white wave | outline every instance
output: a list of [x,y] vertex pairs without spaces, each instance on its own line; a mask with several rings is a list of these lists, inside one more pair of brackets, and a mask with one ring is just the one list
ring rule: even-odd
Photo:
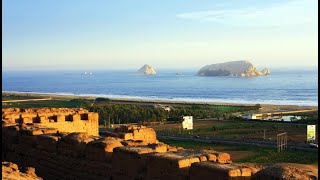
[[169,98],[165,98],[154,96],[151,97],[147,96],[135,96],[125,95],[103,94],[78,94],[67,92],[61,92],[57,93],[57,92],[52,93],[48,92],[31,92],[11,91],[3,91],[1,92],[14,93],[25,93],[32,94],[61,95],[66,95],[84,97],[96,97],[94,98],[101,97],[115,99],[122,99],[147,100],[151,100],[149,101],[156,100],[171,101],[184,102],[188,102],[193,103],[191,102],[212,103],[226,103],[247,104],[262,104],[283,105],[289,105],[310,106],[318,106],[318,104],[317,100],[313,101],[307,100],[309,101],[289,100],[248,100],[237,98],[174,98],[176,97]]

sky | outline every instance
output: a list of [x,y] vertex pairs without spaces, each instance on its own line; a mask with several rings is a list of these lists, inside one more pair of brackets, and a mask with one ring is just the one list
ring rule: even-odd
[[50,70],[67,69],[138,69],[145,64],[149,64],[157,68],[200,68],[206,65],[236,60],[248,60],[258,67],[318,67],[318,0],[270,0],[266,1],[256,0],[183,0],[120,0],[116,1],[94,0],[29,0],[25,1],[17,0],[4,0],[2,6],[2,68],[6,70],[33,69],[46,69]]

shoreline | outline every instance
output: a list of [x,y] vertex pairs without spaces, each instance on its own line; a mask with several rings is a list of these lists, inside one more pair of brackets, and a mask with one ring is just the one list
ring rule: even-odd
[[[141,98],[130,98],[122,97],[124,98],[118,97],[120,98],[111,97],[113,98],[96,95],[97,96],[91,95],[79,95],[63,93],[59,94],[53,93],[48,93],[26,92],[18,92],[2,91],[3,96],[4,95],[8,95],[27,96],[33,96],[57,98],[68,99],[94,99],[100,97],[120,102],[143,103],[150,103],[155,104],[159,103],[170,104],[175,104],[196,105],[213,105],[246,106],[253,106],[256,104],[254,103],[243,103],[223,102],[214,102],[198,101],[194,101],[172,100],[153,99]],[[273,104],[260,104],[263,109],[273,110],[277,110],[281,109],[290,110],[313,109],[318,109],[318,106],[308,105],[295,105]]]

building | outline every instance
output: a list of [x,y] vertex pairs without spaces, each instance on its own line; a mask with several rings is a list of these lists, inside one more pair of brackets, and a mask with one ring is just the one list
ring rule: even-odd
[[240,116],[243,118],[246,119],[260,119],[262,118],[258,115],[260,114],[245,114]]

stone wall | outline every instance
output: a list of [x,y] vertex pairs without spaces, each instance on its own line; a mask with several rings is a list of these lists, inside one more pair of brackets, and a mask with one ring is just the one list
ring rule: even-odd
[[[90,135],[98,136],[98,113],[93,113],[81,108],[38,108],[40,109],[30,108],[23,109],[15,108],[10,108],[6,109],[2,109],[2,125],[8,125],[16,123],[21,124],[32,124],[32,126],[55,129],[60,132],[86,132]],[[41,133],[40,131],[35,133]]]
[[43,180],[42,178],[38,177],[35,173],[35,169],[32,167],[27,167],[21,168],[19,169],[18,165],[10,162],[2,162],[2,180]]
[[[59,125],[48,126],[49,123],[55,124],[59,123],[55,121],[48,122],[40,126],[38,122],[32,122],[25,123],[23,113],[31,114],[36,112],[39,116],[38,110],[32,109],[31,113],[27,110],[3,109],[2,134],[2,160],[13,162],[23,167],[35,167],[36,174],[44,179],[91,179],[130,180],[155,179],[176,180],[199,179],[203,180],[210,179],[251,179],[255,173],[259,171],[244,165],[233,163],[229,154],[212,150],[189,150],[179,147],[175,147],[159,142],[156,138],[156,134],[153,129],[142,126],[122,126],[111,132],[107,132],[104,136],[97,136],[93,127],[98,127],[98,122],[94,114],[82,109],[52,109],[46,113],[48,118],[48,113],[52,116],[60,116],[59,112],[64,112],[63,116],[72,115],[92,114],[85,120],[77,118],[72,120],[79,121],[91,121],[90,132],[84,132],[85,128],[75,126],[75,131],[65,129]],[[261,175],[258,179],[264,179]],[[84,126],[88,124],[81,124]]]

